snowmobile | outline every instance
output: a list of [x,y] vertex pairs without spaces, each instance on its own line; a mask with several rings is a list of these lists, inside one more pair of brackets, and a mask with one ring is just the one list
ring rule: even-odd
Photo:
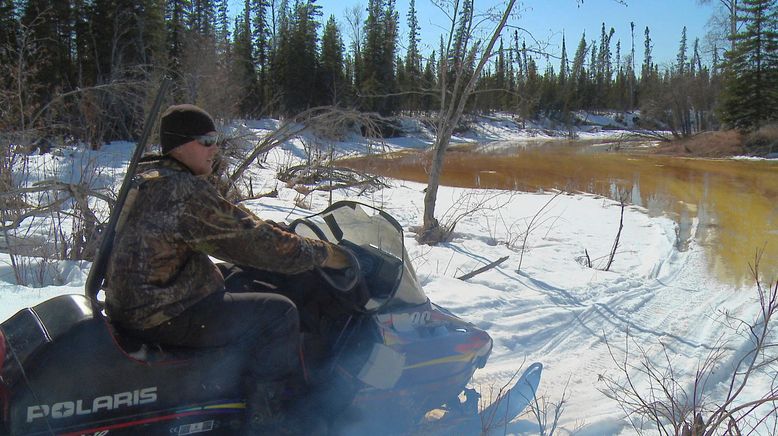
[[[163,348],[121,337],[85,295],[64,295],[20,311],[0,325],[0,435],[45,434],[70,435],[141,434],[185,435],[198,433],[235,434],[239,431],[245,409],[238,369],[244,357],[238,350]],[[473,406],[478,397],[466,387],[476,369],[484,366],[492,349],[492,338],[485,332],[430,301],[423,292],[405,251],[401,225],[385,212],[354,202],[338,202],[316,216],[293,222],[290,226],[297,234],[337,242],[355,255],[354,267],[339,275],[334,271],[321,270],[322,285],[345,308],[333,324],[331,350],[318,370],[322,379],[338,380],[340,397],[357,421],[390,423],[402,432],[409,432],[424,419],[425,412],[445,406],[460,411],[460,415],[478,417]],[[530,394],[536,389],[540,370],[536,364],[532,377]],[[343,433],[360,426],[350,424],[340,426]],[[463,391],[469,393],[464,402],[458,397]]]

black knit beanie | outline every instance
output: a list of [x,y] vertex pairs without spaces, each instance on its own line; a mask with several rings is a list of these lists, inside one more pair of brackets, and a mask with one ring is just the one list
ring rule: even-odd
[[193,137],[203,135],[216,130],[213,120],[209,114],[204,110],[194,105],[187,104],[169,106],[161,116],[160,133],[160,143],[163,154],[167,154],[176,147],[193,140]]

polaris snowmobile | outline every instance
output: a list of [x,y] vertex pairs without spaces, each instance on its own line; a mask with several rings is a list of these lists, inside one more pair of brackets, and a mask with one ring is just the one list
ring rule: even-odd
[[[130,434],[188,435],[198,433],[237,434],[245,411],[238,368],[244,358],[238,350],[162,348],[120,337],[106,318],[85,295],[65,295],[22,310],[0,325],[0,433],[13,435],[32,434],[79,435]],[[476,416],[473,392],[465,389],[475,370],[484,366],[492,348],[492,338],[486,333],[427,299],[406,256],[402,228],[388,213],[356,203],[340,201],[315,217],[294,222],[290,227],[299,234],[337,242],[351,251],[356,259],[355,267],[340,276],[322,270],[322,286],[344,305],[340,323],[333,323],[331,351],[319,367],[320,378],[339,381],[338,395],[344,396],[351,414],[366,422],[391,422],[394,427],[408,433],[424,419],[425,412],[445,406]],[[463,391],[471,392],[464,404],[458,397]],[[355,308],[354,301],[365,302]],[[346,433],[350,423],[341,428]]]

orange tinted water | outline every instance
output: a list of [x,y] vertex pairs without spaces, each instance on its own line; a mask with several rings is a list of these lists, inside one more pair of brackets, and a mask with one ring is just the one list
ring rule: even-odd
[[[451,186],[492,188],[531,191],[551,188],[592,193],[615,199],[625,195],[631,203],[646,207],[651,215],[666,214],[678,223],[677,247],[683,251],[692,238],[705,248],[711,273],[720,279],[736,285],[751,281],[748,264],[753,263],[756,250],[764,248],[760,269],[765,281],[778,279],[778,161],[692,159],[641,154],[592,152],[591,148],[558,144],[544,147],[517,147],[509,153],[481,153],[470,150],[449,151],[440,183]],[[400,152],[386,155],[347,160],[343,163],[351,167],[390,177],[427,183],[430,154],[418,152]]]

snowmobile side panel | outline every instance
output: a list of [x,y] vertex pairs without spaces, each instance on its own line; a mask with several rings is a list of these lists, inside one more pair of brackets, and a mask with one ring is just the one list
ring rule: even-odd
[[[25,335],[14,329],[17,345],[37,344],[37,349],[30,351],[25,359],[21,360],[23,372],[18,378],[9,401],[10,434],[50,433],[52,429],[58,433],[79,432],[83,429],[108,426],[131,427],[133,422],[148,423],[143,420],[163,421],[158,416],[177,417],[176,410],[216,403],[235,403],[240,401],[240,374],[246,358],[237,350],[224,348],[184,352],[180,350],[164,352],[157,351],[154,362],[134,358],[124,353],[115,341],[111,330],[102,316],[79,319],[62,333],[53,335],[57,340],[52,342],[45,316],[31,316],[30,312],[22,311],[17,319],[26,321],[12,323],[15,327],[26,326],[31,333]],[[67,313],[70,299],[66,298],[58,301],[65,302],[59,311]],[[87,300],[82,296],[72,296],[76,299]],[[58,328],[56,321],[52,325],[55,332]],[[34,338],[25,342],[17,338]],[[159,353],[163,353],[166,358],[160,358]]]

